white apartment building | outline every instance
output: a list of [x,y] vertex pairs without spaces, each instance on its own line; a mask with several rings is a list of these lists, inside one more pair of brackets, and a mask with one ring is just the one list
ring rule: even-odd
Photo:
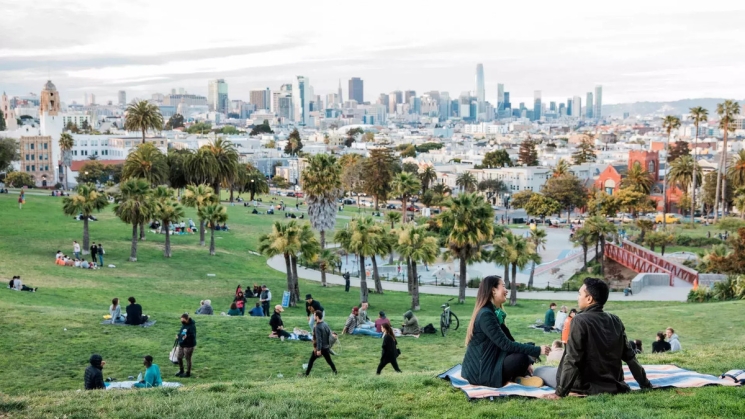
[[550,168],[542,166],[525,166],[521,167],[512,167],[492,169],[471,169],[469,170],[476,178],[479,182],[488,179],[496,179],[502,181],[506,186],[510,194],[526,190],[540,192],[541,188],[546,181],[552,176],[553,170]]
[[62,119],[63,127],[65,127],[70,123],[74,124],[77,128],[82,128],[85,121],[89,127],[94,128],[95,120],[91,118],[90,114],[83,112],[62,112]]

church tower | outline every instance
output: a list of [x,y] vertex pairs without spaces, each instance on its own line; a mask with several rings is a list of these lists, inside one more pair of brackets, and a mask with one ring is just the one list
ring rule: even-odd
[[0,100],[0,110],[4,118],[7,131],[15,131],[18,127],[17,121],[10,107],[10,103],[7,96],[4,91]]
[[63,171],[61,150],[59,144],[59,140],[63,130],[62,116],[60,111],[61,99],[55,86],[51,81],[47,81],[41,93],[40,100],[40,135],[51,137],[51,165],[54,169],[54,183],[59,182]]
[[655,183],[660,182],[659,173],[659,152],[655,151],[645,151],[631,150],[629,153],[628,168],[631,169],[633,165],[638,164],[647,171],[649,172]]

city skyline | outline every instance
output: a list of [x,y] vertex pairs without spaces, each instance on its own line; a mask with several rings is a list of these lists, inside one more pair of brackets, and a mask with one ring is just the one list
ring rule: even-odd
[[[459,34],[448,30],[419,33],[397,24],[391,10],[423,20],[442,18],[438,13],[409,4],[373,8],[367,18],[382,22],[375,31],[363,31],[348,40],[314,28],[314,23],[326,20],[328,10],[339,9],[332,4],[282,15],[283,25],[276,26],[276,16],[262,5],[250,8],[268,19],[257,23],[254,33],[272,34],[258,39],[242,37],[241,13],[226,13],[219,22],[206,21],[185,1],[174,7],[166,2],[147,3],[150,13],[142,14],[135,5],[103,0],[94,9],[82,0],[43,2],[32,7],[24,3],[9,4],[0,18],[0,79],[9,95],[34,92],[48,79],[54,80],[64,97],[82,102],[85,92],[96,96],[98,102],[117,101],[117,91],[126,90],[128,98],[145,97],[177,87],[206,96],[207,81],[222,78],[230,85],[230,97],[248,100],[251,91],[269,87],[273,91],[302,75],[312,79],[315,92],[322,94],[335,92],[338,81],[358,77],[365,81],[366,100],[394,90],[445,91],[452,96],[474,89],[474,65],[484,65],[485,100],[497,106],[497,84],[504,84],[513,102],[531,102],[534,90],[542,90],[544,103],[587,93],[600,84],[608,89],[602,103],[669,100],[697,97],[745,97],[745,86],[733,82],[745,69],[745,59],[731,52],[739,24],[745,16],[745,6],[730,4],[692,4],[681,10],[675,2],[627,2],[622,9],[598,10],[589,0],[540,5],[530,12],[529,19],[514,19],[525,11],[517,6],[499,6],[500,31],[493,31],[487,23],[496,13],[498,5],[479,5],[480,14],[474,17],[468,4],[459,4],[440,25],[446,28],[468,20],[470,30]],[[171,37],[162,15],[183,25],[178,43],[160,42]],[[28,33],[23,29],[30,23],[45,29]],[[211,7],[232,9],[232,5],[218,0]],[[537,30],[525,30],[527,21]]]

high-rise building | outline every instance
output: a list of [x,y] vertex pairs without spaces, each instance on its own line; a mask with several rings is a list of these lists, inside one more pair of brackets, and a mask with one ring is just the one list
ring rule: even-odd
[[497,105],[497,112],[499,112],[504,111],[505,107],[505,99],[504,84],[498,84]]
[[416,96],[416,92],[412,90],[408,90],[404,92],[404,98],[403,102],[398,101],[400,102],[397,103],[410,103],[410,100],[411,98]]
[[314,98],[313,90],[307,77],[303,76],[297,76],[292,89],[294,112],[294,118],[295,122],[302,126],[309,125],[310,123],[310,103]]
[[122,106],[126,105],[127,101],[126,100],[126,91],[122,90],[121,89],[118,93],[118,104]]
[[511,109],[512,107],[510,100],[510,93],[508,92],[504,92],[503,96],[504,98],[504,109]]
[[208,85],[208,100],[209,110],[221,113],[226,113],[229,107],[228,90],[228,86],[224,79],[217,79],[209,81]]
[[389,94],[389,114],[395,114],[396,112],[396,105],[399,104],[403,103],[403,94],[401,91],[397,90],[398,91],[394,91]]
[[271,107],[271,93],[269,87],[264,90],[254,90],[250,91],[249,102],[255,106],[256,110],[269,110]]
[[594,110],[593,105],[593,93],[591,92],[587,92],[586,98],[585,111],[585,117],[591,120],[594,116],[593,115]]
[[440,91],[439,112],[440,117],[443,121],[449,119],[452,115],[452,102],[450,98],[449,93],[442,91],[441,93]]
[[572,102],[572,98],[568,98],[567,101],[566,108],[567,110],[566,115],[569,116],[573,116]]
[[343,101],[342,87],[341,83],[341,79],[339,79],[338,90],[338,95],[339,105],[341,105]]
[[364,91],[363,80],[357,77],[354,77],[348,81],[348,90],[349,100],[355,100],[359,104],[363,104],[364,100]]
[[579,96],[574,96],[572,100],[572,112],[571,116],[579,118],[583,117],[582,116],[582,110],[581,97]]
[[555,101],[551,101],[549,106],[549,110],[552,112],[556,112],[557,110],[556,106],[556,102]]
[[479,63],[476,68],[476,89],[477,111],[477,116],[479,120],[486,120],[485,100],[485,90],[484,73],[483,64]]
[[541,91],[537,89],[534,93],[533,119],[537,121],[541,119],[542,112],[542,108]]
[[564,103],[560,103],[558,109],[558,113],[560,117],[566,116],[566,106]]
[[389,95],[387,94],[381,93],[380,95],[377,103],[381,105],[384,105],[388,110],[389,102]]
[[595,88],[595,97],[594,110],[593,115],[594,113],[594,118],[599,119],[601,119],[602,115],[601,111],[602,105],[602,86],[598,84]]

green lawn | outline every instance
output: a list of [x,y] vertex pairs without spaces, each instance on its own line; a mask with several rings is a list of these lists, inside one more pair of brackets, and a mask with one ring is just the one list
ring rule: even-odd
[[[91,240],[105,243],[106,261],[118,267],[89,271],[53,265],[55,250],[71,253],[73,239],[82,240],[82,224],[61,214],[61,198],[28,195],[23,211],[18,209],[15,195],[0,195],[0,280],[20,274],[26,283],[40,288],[38,293],[0,292],[0,417],[25,418],[61,417],[74,418],[182,418],[325,417],[354,418],[455,417],[680,417],[745,417],[745,391],[741,388],[713,388],[657,391],[612,397],[608,396],[552,402],[520,399],[473,403],[434,376],[462,360],[466,325],[474,300],[453,308],[463,325],[446,338],[436,335],[400,339],[402,376],[387,370],[379,378],[374,374],[380,354],[380,339],[342,336],[340,354],[334,359],[341,374],[334,378],[323,361],[317,363],[311,379],[297,377],[312,350],[308,342],[282,342],[266,338],[270,328],[263,318],[197,317],[198,346],[194,356],[194,378],[181,380],[188,386],[178,390],[163,389],[134,392],[78,392],[90,353],[100,353],[108,361],[103,374],[123,380],[142,371],[142,355],[153,354],[167,381],[178,370],[166,360],[178,327],[179,314],[196,310],[200,299],[210,298],[216,311],[227,311],[236,284],[268,283],[278,303],[284,286],[284,274],[267,268],[264,258],[248,253],[256,249],[259,235],[269,230],[272,220],[284,220],[284,216],[251,216],[243,206],[228,207],[230,232],[216,232],[217,256],[210,257],[206,248],[198,246],[198,236],[172,236],[173,258],[162,257],[163,236],[151,234],[140,244],[137,263],[127,262],[131,229],[106,209],[91,226]],[[670,325],[676,328],[685,349],[684,353],[640,357],[645,364],[670,363],[714,375],[735,367],[744,368],[745,337],[740,330],[745,302],[702,304],[638,303],[610,303],[607,308],[624,319],[629,337],[642,339],[649,350],[654,333]],[[325,307],[331,328],[340,331],[351,308],[360,301],[356,288],[346,294],[341,287],[322,288],[319,284],[301,281],[301,294],[312,293]],[[125,300],[133,294],[158,324],[148,329],[99,325],[113,296]],[[526,327],[544,314],[548,302],[526,301],[508,309],[508,322],[517,340],[548,344],[556,337]],[[372,313],[385,309],[395,326],[410,304],[407,294],[370,295]],[[444,297],[422,296],[421,324],[436,323]],[[307,328],[304,308],[293,308],[283,315],[286,326]]]

